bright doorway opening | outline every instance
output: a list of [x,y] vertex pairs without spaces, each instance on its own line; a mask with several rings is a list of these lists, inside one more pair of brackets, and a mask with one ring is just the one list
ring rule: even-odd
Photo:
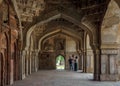
[[56,69],[59,70],[64,70],[65,68],[65,58],[61,55],[60,55],[56,57]]

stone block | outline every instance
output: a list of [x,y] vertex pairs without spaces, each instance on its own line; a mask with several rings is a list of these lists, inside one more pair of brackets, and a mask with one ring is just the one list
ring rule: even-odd
[[118,81],[119,79],[119,75],[117,74],[110,75],[108,74],[104,74],[100,75],[100,80],[103,81]]
[[106,73],[107,65],[106,63],[107,61],[108,56],[106,55],[101,55],[101,73],[104,74]]

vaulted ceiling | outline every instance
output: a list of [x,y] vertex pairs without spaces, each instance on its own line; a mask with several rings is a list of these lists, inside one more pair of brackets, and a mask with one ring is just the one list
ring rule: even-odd
[[96,22],[100,21],[100,20],[104,14],[106,8],[109,0],[17,0],[17,4],[20,12],[22,21],[28,21],[32,22],[33,18],[33,17],[38,16],[42,13],[40,12],[45,12],[49,13],[52,10],[56,8],[58,8],[62,10],[62,7],[68,8],[75,11],[84,13],[84,16],[88,16],[90,18],[92,17],[94,22]]
[[[70,28],[78,33],[84,32],[84,30],[78,26],[74,24],[72,19],[68,21],[62,15],[62,14],[66,14],[64,16],[68,17],[69,16],[74,19],[74,21],[76,20],[80,22],[83,18],[87,18],[88,19],[99,28],[100,28],[106,10],[109,2],[111,0],[16,0],[17,2],[18,9],[20,13],[21,21],[22,21],[23,29],[24,33],[26,33],[29,29],[30,28],[38,23],[42,21],[44,21],[46,22],[42,25],[37,25],[35,28],[33,33],[35,33],[36,37],[41,37],[42,35],[43,34],[48,31],[48,29],[52,28],[53,27],[57,27],[55,26],[59,25],[67,27],[71,27]],[[56,15],[60,15],[61,16],[54,19],[52,17]]]

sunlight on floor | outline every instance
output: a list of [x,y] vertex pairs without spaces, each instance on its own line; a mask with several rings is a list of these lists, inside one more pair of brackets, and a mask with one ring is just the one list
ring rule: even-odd
[[56,68],[58,70],[64,70],[65,69],[64,65],[57,65]]

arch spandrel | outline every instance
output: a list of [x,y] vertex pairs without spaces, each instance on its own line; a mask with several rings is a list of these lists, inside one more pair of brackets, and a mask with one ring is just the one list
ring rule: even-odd
[[119,0],[115,0],[119,7],[120,7],[120,1]]

